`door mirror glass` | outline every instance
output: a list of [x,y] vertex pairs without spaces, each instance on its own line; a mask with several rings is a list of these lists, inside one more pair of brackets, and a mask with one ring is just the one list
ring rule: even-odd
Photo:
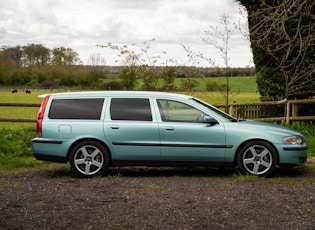
[[204,123],[207,123],[213,125],[218,124],[218,121],[212,117],[210,116],[204,116],[204,120],[203,118]]

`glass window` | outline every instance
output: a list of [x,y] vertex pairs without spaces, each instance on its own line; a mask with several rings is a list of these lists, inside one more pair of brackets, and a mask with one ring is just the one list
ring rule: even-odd
[[111,100],[110,111],[111,119],[114,120],[129,120],[148,121],[152,121],[152,117],[149,99],[135,98],[114,98]]
[[163,121],[170,122],[198,122],[202,123],[203,119],[206,114],[199,110],[191,106],[177,101],[163,100],[158,100],[158,104],[160,113]]
[[51,104],[48,117],[51,119],[75,119],[96,120],[100,120],[102,108],[103,106],[104,98],[90,98],[88,99],[54,99]]

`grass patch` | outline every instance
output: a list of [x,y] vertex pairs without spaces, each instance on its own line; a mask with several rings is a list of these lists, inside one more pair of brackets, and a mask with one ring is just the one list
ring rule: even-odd
[[3,158],[6,156],[21,157],[29,157],[33,156],[33,153],[31,147],[31,138],[35,136],[36,130],[35,132],[35,128],[26,128],[24,129],[18,129],[14,130],[10,129],[4,129],[0,130],[0,157]]
[[5,156],[4,155],[0,156],[0,170],[7,170],[11,169],[24,168],[35,167],[41,165],[42,163],[34,158],[30,157],[16,157],[9,155]]
[[165,189],[167,187],[164,185],[145,185],[143,189],[139,191],[135,192],[134,193],[134,194],[141,195],[145,195],[149,193],[150,191],[155,190]]
[[112,179],[117,179],[123,176],[122,175],[121,173],[118,173],[114,175],[110,175],[106,176],[107,178]]
[[274,184],[272,183],[278,184],[282,184],[286,185],[290,187],[298,188],[302,188],[303,186],[303,184],[297,182],[294,178],[278,177],[272,177],[274,178],[269,178],[264,181],[265,183],[269,183]]
[[246,175],[238,174],[233,174],[233,177],[236,181],[241,182],[259,182],[263,180],[265,179],[263,178],[261,178],[254,175],[244,174]]
[[[256,92],[258,88],[256,81],[256,77],[252,76],[240,76],[236,77],[229,77],[229,83],[231,91],[232,92],[244,93],[245,92]],[[207,82],[213,82],[217,84],[226,84],[226,77],[210,77],[208,78],[194,78],[198,85],[195,88],[196,91],[205,91]],[[184,78],[177,78],[175,81],[175,87],[180,88],[182,80],[186,79]]]
[[315,179],[311,179],[307,180],[302,184],[297,182],[294,178],[275,177],[266,179],[267,178],[262,178],[252,175],[238,175],[234,174],[233,177],[236,181],[241,182],[256,182],[269,183],[274,184],[272,183],[279,184],[283,184],[291,187],[298,188],[299,188],[303,187],[303,184],[315,184]]
[[[175,92],[177,93],[189,95],[200,99],[210,104],[225,104],[225,99],[223,94],[219,92]],[[247,92],[245,93],[233,93],[229,96],[230,102],[231,103],[237,102],[238,103],[243,103],[260,102],[259,97],[260,99],[260,94],[255,92]]]
[[315,159],[311,159],[313,157],[315,157],[315,134],[313,135],[306,135],[306,137],[308,145],[308,157],[315,163]]
[[[0,166],[0,173],[5,174],[19,174],[21,173],[26,174],[35,172],[40,170],[47,169],[52,169],[61,168],[61,163],[57,163],[42,161],[37,160],[33,157],[20,157],[22,158],[14,157],[5,157],[5,159],[0,158],[1,163]],[[62,164],[63,166],[66,164]]]
[[155,190],[167,188],[166,187],[165,185],[146,185],[145,184],[144,189],[149,190]]
[[307,184],[315,184],[315,179],[309,179],[304,182]]
[[300,169],[307,170],[315,170],[315,164],[306,164],[298,167],[302,168]]
[[[32,90],[32,93],[30,94],[26,94],[24,90],[18,90],[18,93],[11,93],[11,91],[9,90],[0,90],[0,103],[41,103],[42,99],[37,96],[44,94],[53,93],[63,92],[63,90],[53,90],[55,91],[47,90]],[[66,91],[65,89],[64,92]]]

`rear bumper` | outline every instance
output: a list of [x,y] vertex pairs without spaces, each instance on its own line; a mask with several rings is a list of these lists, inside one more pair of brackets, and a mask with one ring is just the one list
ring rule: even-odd
[[31,140],[32,148],[34,155],[37,160],[42,160],[46,161],[57,162],[66,163],[68,160],[67,154],[68,152],[68,143],[65,142],[60,140],[55,140],[51,139],[39,138],[37,137]]
[[56,156],[44,154],[36,153],[34,153],[35,158],[38,160],[48,161],[50,162],[67,163],[68,161],[69,160],[65,157]]
[[42,140],[34,138],[33,140],[32,138],[32,144],[34,143],[49,144],[62,144],[63,142],[64,141],[50,140]]

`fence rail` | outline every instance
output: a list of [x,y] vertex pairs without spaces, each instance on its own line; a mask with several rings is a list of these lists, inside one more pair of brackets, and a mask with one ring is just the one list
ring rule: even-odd
[[[36,114],[37,114],[40,104],[34,103],[0,103],[0,122],[21,122],[32,123],[36,122],[37,118]],[[23,111],[19,110],[24,108],[29,110],[26,111],[22,110]],[[33,111],[29,111],[30,107],[35,109]]]
[[[227,106],[224,104],[213,104],[218,108],[224,110],[228,107],[228,113],[234,117],[257,120],[269,122],[276,121],[286,121],[288,124],[292,121],[303,121],[310,120],[315,121],[315,115],[311,114],[302,114],[300,108],[304,105],[305,110],[305,105],[309,105],[309,107],[315,108],[315,99],[309,99],[307,100],[290,100],[286,102],[268,102],[246,103],[232,103]],[[10,107],[11,110],[12,107],[21,108],[37,108],[33,115],[32,114],[30,119],[29,115],[25,117],[22,112],[17,115],[13,113],[8,113],[11,115],[1,115],[1,111],[0,112],[0,122],[36,122],[36,115],[41,104],[29,103],[0,103],[0,110],[6,107]],[[278,110],[278,113],[284,114],[284,109],[287,102],[287,108],[288,108],[285,115],[281,116],[277,116],[269,117],[274,111]],[[266,115],[269,114],[269,116]]]
[[[270,122],[273,121],[285,121],[289,123],[292,121],[296,121],[315,120],[315,115],[311,114],[306,115],[301,113],[299,108],[303,105],[309,105],[315,108],[315,99],[306,99],[304,100],[293,100],[276,102],[274,101],[265,102],[249,103],[233,103],[228,105],[228,113],[233,116],[243,118]],[[283,116],[276,116],[272,117],[265,115],[273,113],[269,111],[276,111],[276,109],[281,113],[282,111]],[[215,104],[215,106],[223,110],[226,108],[226,104]],[[288,108],[285,115],[285,107],[286,103]]]

